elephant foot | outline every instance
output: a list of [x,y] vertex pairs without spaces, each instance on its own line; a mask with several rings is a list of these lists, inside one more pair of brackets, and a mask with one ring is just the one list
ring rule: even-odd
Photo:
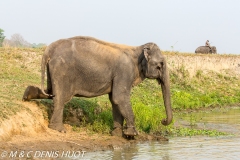
[[63,133],[66,133],[66,130],[63,124],[61,123],[53,124],[55,123],[50,123],[48,127],[54,130],[56,130]]
[[122,137],[123,136],[123,132],[122,128],[116,127],[117,128],[113,128],[115,129],[111,131],[111,135],[114,136]]
[[126,130],[125,128],[123,132],[124,134],[124,135],[128,137],[129,136],[134,136],[138,135],[138,133],[135,128],[134,126],[130,127],[126,127]]

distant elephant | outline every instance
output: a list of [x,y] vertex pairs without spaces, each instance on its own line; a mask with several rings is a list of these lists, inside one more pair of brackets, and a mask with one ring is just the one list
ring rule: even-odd
[[[49,127],[59,131],[65,131],[63,124],[63,112],[64,104],[71,100],[73,96],[82,97],[94,97],[106,94],[108,94],[112,105],[112,109],[114,124],[112,135],[122,136],[122,134],[129,136],[134,136],[138,134],[135,128],[134,116],[130,101],[130,96],[131,88],[142,82],[145,78],[156,79],[161,86],[163,94],[164,102],[167,118],[162,120],[162,125],[167,125],[171,123],[172,119],[172,112],[170,96],[169,75],[166,60],[157,45],[153,43],[149,43],[139,46],[129,46],[110,43],[89,37],[78,36],[66,39],[62,39],[52,43],[46,49],[44,54],[43,54],[41,66],[41,87],[42,93],[49,97],[53,97],[54,109],[50,122]],[[45,66],[47,69],[47,89],[45,94],[44,88]],[[123,129],[123,122],[125,118],[126,124],[126,128]]]
[[199,53],[206,54],[210,53],[211,54],[217,54],[217,50],[215,46],[211,46],[211,50],[208,46],[202,46],[198,47],[195,51],[195,53]]

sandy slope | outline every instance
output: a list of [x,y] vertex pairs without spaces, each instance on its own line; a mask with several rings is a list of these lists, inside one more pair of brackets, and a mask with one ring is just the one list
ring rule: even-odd
[[[72,126],[65,124],[67,131],[66,133],[62,133],[48,128],[48,121],[44,118],[42,110],[38,108],[37,104],[33,102],[19,102],[26,107],[28,111],[22,111],[13,116],[9,119],[4,121],[0,126],[0,159],[11,159],[13,156],[18,158],[22,156],[22,159],[26,159],[30,157],[34,159],[42,158],[45,159],[57,158],[61,158],[62,155],[68,157],[67,152],[77,154],[91,151],[104,150],[120,149],[125,146],[138,142],[154,140],[162,141],[166,141],[167,139],[163,137],[154,136],[141,134],[134,140],[127,140],[123,138],[111,136],[110,135],[94,134],[85,131],[84,128],[81,131],[77,132],[72,131]],[[7,153],[7,157],[2,156],[3,153]],[[45,155],[45,151],[50,154],[50,158],[49,155]]]

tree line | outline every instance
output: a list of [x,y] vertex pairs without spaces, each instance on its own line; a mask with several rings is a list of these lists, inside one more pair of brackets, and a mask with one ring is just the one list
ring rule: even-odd
[[25,40],[21,35],[17,33],[12,35],[10,39],[7,39],[5,35],[4,37],[4,30],[0,28],[0,47],[16,47],[33,48],[37,48],[42,47],[47,45],[43,43],[37,43],[39,44],[34,43],[30,43]]

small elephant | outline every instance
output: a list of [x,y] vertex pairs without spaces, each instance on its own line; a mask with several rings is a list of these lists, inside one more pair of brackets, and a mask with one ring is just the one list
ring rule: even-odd
[[[47,98],[53,98],[54,110],[50,122],[49,127],[60,132],[65,131],[63,124],[63,112],[64,104],[71,100],[73,96],[80,97],[94,97],[107,94],[112,105],[113,121],[114,121],[112,135],[120,135],[125,134],[122,136],[136,136],[137,132],[135,128],[135,120],[130,101],[131,88],[142,82],[145,78],[156,79],[161,86],[162,90],[167,118],[162,120],[162,125],[167,125],[171,123],[172,119],[172,112],[170,94],[169,75],[166,60],[159,48],[155,43],[149,43],[139,46],[130,46],[111,43],[89,37],[78,36],[66,39],[62,39],[52,43],[46,49],[44,54],[43,54],[41,66],[41,92],[37,90],[42,96],[42,92]],[[44,91],[45,70],[47,73],[47,90]],[[126,120],[126,127],[123,129],[123,121]],[[35,91],[35,88],[29,87]],[[28,100],[30,98],[24,98]]]

